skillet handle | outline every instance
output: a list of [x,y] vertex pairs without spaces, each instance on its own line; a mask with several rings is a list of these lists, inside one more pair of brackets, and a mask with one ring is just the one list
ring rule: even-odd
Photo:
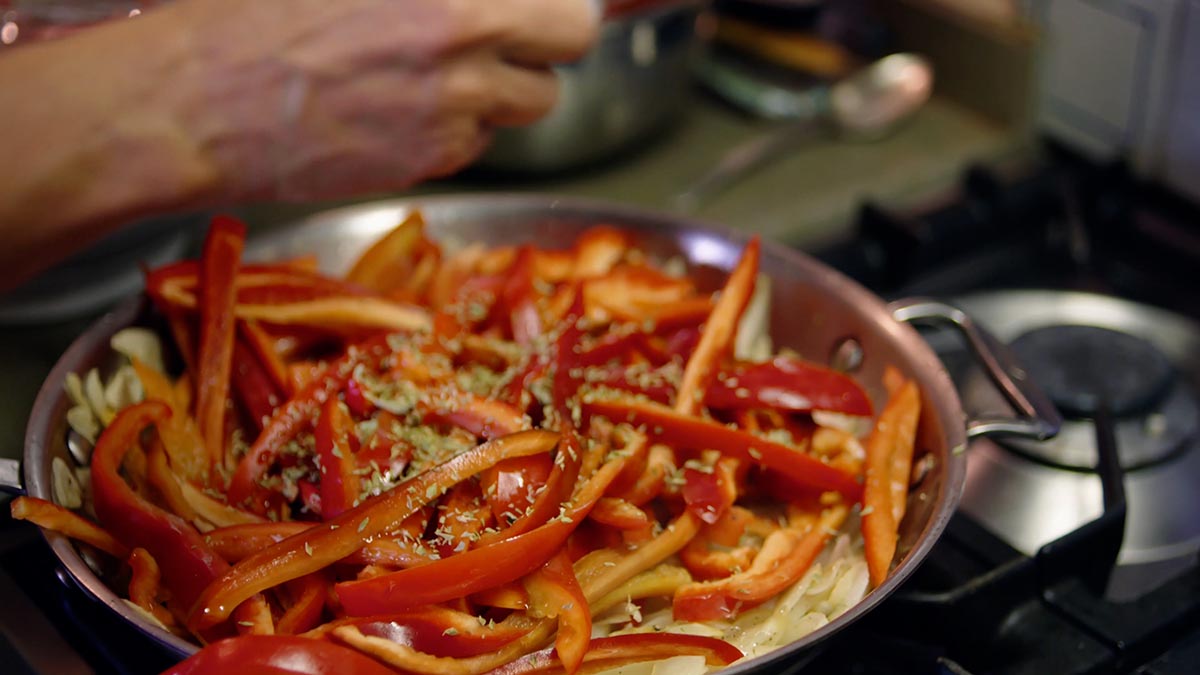
[[1042,390],[1032,380],[1018,363],[1010,350],[958,308],[927,298],[907,298],[890,303],[888,307],[895,319],[903,322],[929,324],[938,323],[949,323],[963,335],[971,351],[990,379],[1016,411],[1018,417],[978,418],[968,420],[966,430],[968,439],[988,435],[1006,435],[1042,440],[1056,436],[1063,422],[1061,414]]
[[4,493],[16,496],[20,496],[26,494],[21,474],[21,466],[18,460],[6,458],[0,458],[0,493]]

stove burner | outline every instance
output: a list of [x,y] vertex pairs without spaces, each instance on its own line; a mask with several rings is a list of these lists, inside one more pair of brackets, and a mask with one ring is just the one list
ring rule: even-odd
[[[1200,324],[1164,310],[1107,296],[1059,291],[998,291],[956,298],[953,302],[1015,350],[1023,365],[1059,406],[1080,417],[1066,420],[1058,437],[1044,442],[1009,439],[971,443],[962,509],[1020,551],[1029,553],[1098,516],[1101,510],[1100,484],[1094,471],[1097,461],[1095,430],[1090,419],[1080,419],[1103,395],[1107,395],[1129,504],[1124,541],[1114,579],[1122,578],[1121,595],[1160,578],[1177,565],[1193,564],[1200,541],[1200,492],[1194,487],[1200,479],[1200,347]],[[974,415],[1004,414],[1011,409],[978,369],[969,367],[969,358],[950,368],[963,393],[964,407]],[[1078,396],[1066,387],[1085,387],[1093,396]]]
[[1057,325],[1033,329],[1017,337],[1010,346],[1037,384],[1041,386],[1064,415],[1079,418],[1093,418],[1103,400],[1114,417],[1126,417],[1149,412],[1164,398],[1175,379],[1174,369],[1165,355],[1150,342],[1128,334],[1100,327],[1083,325]]

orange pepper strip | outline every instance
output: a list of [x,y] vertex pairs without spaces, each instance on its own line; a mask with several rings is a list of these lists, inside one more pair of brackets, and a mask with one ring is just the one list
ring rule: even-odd
[[264,595],[260,593],[250,598],[240,605],[234,613],[236,629],[240,635],[275,635],[274,619],[271,608]]
[[358,505],[331,521],[291,537],[242,561],[204,589],[191,614],[190,622],[200,628],[215,625],[226,619],[234,607],[255,594],[279,584],[325,567],[361,549],[366,542],[384,534],[457,483],[507,458],[549,452],[559,440],[559,435],[544,431],[530,430],[487,442],[410,479],[393,489]]
[[579,669],[588,648],[592,626],[592,622],[588,604],[565,550],[560,549],[558,553],[545,563],[541,568],[527,577],[524,584],[528,594],[531,614],[538,617],[558,618],[558,629],[555,641],[555,650],[566,668],[567,674],[573,674]]
[[76,540],[81,541],[118,558],[125,559],[129,554],[129,548],[96,524],[55,503],[33,497],[23,496],[14,499],[10,506],[12,518],[29,521],[45,529],[54,531]]
[[[582,663],[586,672],[597,672],[616,668],[628,664],[660,660],[676,656],[691,655],[703,656],[709,666],[725,666],[743,657],[742,652],[734,646],[720,639],[703,636],[668,633],[636,633],[631,634],[592,639]],[[563,664],[553,649],[545,649],[524,656],[506,665],[491,671],[490,675],[556,675],[575,672]]]
[[836,490],[855,502],[863,491],[855,476],[825,464],[800,451],[738,429],[731,429],[715,421],[683,415],[657,403],[629,399],[627,400],[595,401],[583,404],[586,414],[603,416],[614,422],[625,422],[646,427],[648,433],[662,442],[678,448],[698,450],[712,449],[750,464],[760,464],[784,476],[799,485],[824,491]]
[[351,440],[356,434],[354,422],[345,406],[334,396],[330,396],[324,404],[314,432],[314,442],[320,469],[321,514],[323,519],[329,520],[352,508],[360,494],[360,481]]
[[894,458],[897,453],[906,453],[911,464],[912,445],[919,408],[919,395],[915,383],[907,382],[889,400],[882,411],[866,444],[866,477],[861,524],[864,541],[864,549],[872,585],[877,587],[886,579],[897,546],[899,525],[893,500],[896,493],[905,498],[908,482],[906,475],[902,480],[902,491],[894,489]]
[[235,330],[234,308],[236,303],[235,279],[243,250],[246,231],[243,224],[229,217],[218,216],[213,219],[204,243],[199,276],[198,301],[200,309],[200,334],[196,386],[196,417],[207,452],[211,474],[210,482],[215,481],[226,461],[224,420],[232,367]]
[[[890,484],[893,518],[897,526],[901,523],[906,511],[915,445],[916,428],[920,413],[920,397],[915,383],[905,379],[893,368],[888,366],[900,379],[891,395],[903,400],[904,409],[902,414],[898,415],[895,447],[893,451],[890,469]],[[885,373],[885,383],[890,378]]]
[[172,512],[190,522],[195,523],[199,515],[183,494],[178,477],[173,472],[169,465],[167,455],[159,438],[151,438],[149,442],[149,449],[147,453],[147,479],[149,483],[158,493],[163,503]]
[[328,591],[329,584],[323,573],[313,573],[288,583],[288,588],[293,594],[293,601],[276,623],[275,630],[276,634],[298,634],[314,628],[320,621]]
[[761,241],[756,235],[746,246],[738,263],[729,276],[718,301],[705,323],[698,345],[686,365],[674,406],[676,412],[685,415],[694,415],[700,409],[708,387],[723,359],[730,351],[736,332],[739,319],[754,292],[758,272]]
[[423,236],[424,220],[419,212],[413,211],[405,217],[402,222],[373,244],[360,256],[346,276],[346,281],[382,292],[387,292],[399,287],[412,271],[414,254]]
[[157,601],[158,590],[161,577],[159,567],[149,552],[139,547],[132,551],[127,561],[130,568],[130,578],[128,590],[129,600],[167,627],[172,627],[176,625],[173,615]]
[[187,480],[201,483],[207,476],[207,449],[193,418],[188,414],[186,402],[180,400],[179,393],[163,374],[135,358],[132,365],[145,393],[145,398],[162,401],[170,407],[172,416],[156,423],[156,428],[170,462],[172,469]]
[[824,548],[831,535],[844,520],[849,510],[843,504],[829,509],[818,526],[805,533],[793,528],[780,529],[768,536],[761,549],[748,570],[719,580],[686,584],[676,591],[673,602],[674,618],[681,621],[704,621],[733,618],[741,609],[753,607],[777,595],[801,579]]
[[620,458],[605,465],[580,488],[570,505],[565,506],[563,515],[526,533],[437,560],[428,564],[369,579],[338,583],[335,588],[347,614],[361,616],[401,611],[466,596],[519,578],[535,570],[561,549],[567,538],[588,514],[622,467],[624,459]]

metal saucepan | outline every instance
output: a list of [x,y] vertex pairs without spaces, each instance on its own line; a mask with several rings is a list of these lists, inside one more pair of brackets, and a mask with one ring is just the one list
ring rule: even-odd
[[[978,331],[966,316],[951,307],[930,301],[905,301],[889,305],[848,278],[795,250],[764,242],[760,269],[771,278],[771,332],[777,347],[787,346],[818,362],[835,363],[851,370],[875,400],[883,400],[882,371],[890,363],[918,382],[924,399],[917,439],[930,470],[912,492],[901,529],[896,567],[886,582],[849,611],[799,641],[728,670],[731,674],[778,666],[808,646],[840,630],[880,603],[916,569],[942,532],[958,503],[965,473],[964,449],[970,437],[1001,432],[1042,439],[1055,433],[1061,420],[1055,410],[1007,357],[1003,348]],[[339,273],[369,244],[417,207],[423,212],[433,238],[494,244],[532,242],[548,247],[568,245],[583,228],[600,223],[617,225],[634,233],[641,247],[654,255],[684,257],[702,285],[715,289],[738,258],[747,235],[681,218],[597,202],[542,196],[480,195],[385,201],[327,211],[250,243],[247,256],[264,260],[316,253],[323,271]],[[70,404],[63,392],[64,377],[110,363],[109,337],[124,327],[153,320],[143,302],[131,301],[104,317],[76,340],[57,364],[38,395],[28,427],[24,461],[24,485],[31,496],[52,499],[52,460],[58,456],[71,463],[65,415]],[[961,328],[985,368],[1019,414],[1009,419],[969,419],[963,412],[956,390],[935,353],[908,323],[914,321],[944,321]],[[66,538],[48,531],[45,538],[77,584],[157,642],[183,655],[195,650],[195,646],[148,623],[109,589]]]

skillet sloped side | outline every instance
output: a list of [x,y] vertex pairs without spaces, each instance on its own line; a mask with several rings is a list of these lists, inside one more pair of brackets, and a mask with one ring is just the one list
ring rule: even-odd
[[[764,242],[761,271],[772,280],[771,331],[776,347],[788,347],[815,361],[826,363],[836,345],[848,336],[860,341],[866,358],[856,374],[876,402],[882,400],[882,371],[890,363],[918,382],[922,391],[923,411],[918,436],[920,449],[934,456],[933,469],[912,497],[901,531],[898,565],[886,583],[843,615],[804,638],[774,652],[725,670],[731,674],[784,667],[808,646],[845,627],[886,597],[918,566],[944,528],[958,501],[966,464],[957,452],[965,443],[964,419],[957,394],[936,356],[914,330],[893,320],[881,300],[839,273],[791,249]],[[662,259],[678,256],[687,261],[703,287],[716,288],[738,258],[747,235],[696,221],[601,202],[536,195],[473,195],[404,199],[367,203],[320,213],[251,241],[247,248],[247,258],[263,260],[315,254],[323,272],[341,274],[358,254],[415,208],[422,210],[431,236],[439,241],[496,245],[531,243],[545,247],[566,247],[583,228],[598,224],[614,225],[633,232],[639,245]],[[67,372],[82,372],[106,359],[110,334],[141,319],[138,307],[125,306],[100,321],[77,340],[59,362],[36,401],[26,443],[26,475],[31,495],[50,498],[50,457],[64,452],[66,402],[60,385]],[[145,622],[96,577],[66,540],[49,532],[48,540],[73,577],[89,592],[159,642],[182,654],[195,650],[191,645]]]

